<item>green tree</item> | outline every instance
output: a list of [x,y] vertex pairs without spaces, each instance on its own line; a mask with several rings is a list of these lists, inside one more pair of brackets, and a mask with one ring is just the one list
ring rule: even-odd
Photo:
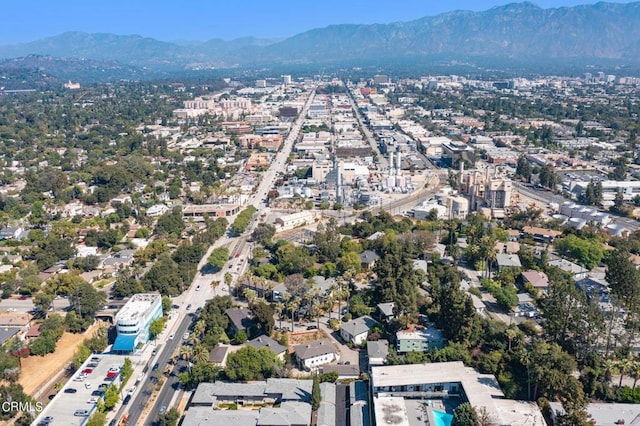
[[112,385],[107,388],[103,397],[104,404],[105,410],[111,410],[115,407],[119,400],[119,390],[117,386]]
[[250,305],[250,308],[253,313],[258,321],[259,327],[266,335],[270,335],[272,331],[275,324],[274,316],[275,312],[273,308],[267,303],[263,300],[258,300]]
[[98,411],[95,411],[91,416],[85,425],[88,426],[104,426],[106,423],[107,418],[106,417],[106,413]]
[[253,241],[257,242],[265,246],[269,245],[272,239],[275,234],[275,227],[267,223],[260,222],[255,228],[251,235]]
[[30,351],[32,355],[44,356],[49,353],[54,353],[56,346],[56,339],[49,333],[43,333],[38,337],[31,342],[30,347]]
[[176,408],[171,408],[165,413],[159,415],[159,421],[160,425],[165,426],[177,426],[178,422],[180,418],[180,414]]
[[257,380],[262,380],[274,375],[276,367],[280,367],[280,362],[275,353],[270,349],[265,347],[258,349],[248,345],[229,355],[225,369],[225,373],[229,380],[240,380],[244,381]]
[[321,395],[320,382],[318,374],[315,374],[313,378],[312,390],[311,397],[311,406],[313,411],[317,411],[320,406],[322,398]]
[[224,247],[220,247],[213,250],[211,254],[208,259],[208,262],[215,268],[219,270],[225,265],[229,258],[229,252],[228,248]]
[[453,415],[452,426],[476,426],[478,420],[477,415],[474,408],[468,403],[463,403],[458,406],[454,411]]
[[167,319],[168,318],[164,316],[160,316],[160,317],[152,321],[149,327],[149,331],[151,339],[155,340],[162,332],[164,330],[166,323]]

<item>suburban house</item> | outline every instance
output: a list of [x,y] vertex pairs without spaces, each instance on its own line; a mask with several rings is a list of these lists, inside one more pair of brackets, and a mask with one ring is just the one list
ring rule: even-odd
[[484,303],[480,298],[473,294],[469,293],[475,310],[478,314],[484,315],[485,309],[486,309],[486,305]]
[[498,253],[496,256],[496,261],[499,271],[508,268],[521,268],[522,266],[518,254],[512,254]]
[[387,303],[381,303],[377,305],[377,314],[379,318],[383,321],[387,323],[395,318],[394,309],[394,302]]
[[338,374],[338,380],[347,380],[349,379],[354,380],[359,378],[360,374],[360,369],[358,365],[328,365],[321,367],[321,372],[322,374],[334,372]]
[[389,352],[389,342],[386,340],[379,340],[375,341],[367,341],[367,353],[370,366],[378,365],[382,365],[384,364]]
[[211,350],[209,356],[209,361],[215,366],[224,368],[226,366],[226,362],[230,347],[227,345],[219,345]]
[[23,228],[19,227],[5,227],[0,230],[0,240],[13,239],[18,239],[20,235],[23,232]]
[[272,350],[278,357],[282,361],[284,361],[285,354],[287,353],[288,349],[287,347],[282,345],[270,337],[265,335],[262,335],[252,340],[248,341],[247,344],[254,347],[258,349],[265,347]]
[[555,238],[562,236],[562,231],[551,230],[543,228],[526,226],[522,229],[524,233],[532,237],[535,241],[549,243],[553,242]]
[[247,308],[230,308],[225,312],[229,319],[228,332],[229,337],[232,338],[240,331],[244,331],[249,337],[253,329],[256,326],[257,322],[251,310]]
[[360,261],[363,269],[367,270],[373,268],[375,264],[375,262],[381,257],[375,253],[376,252],[369,250],[365,251],[359,255]]
[[401,330],[396,333],[396,343],[397,351],[401,353],[412,352],[424,352],[433,349],[440,349],[444,347],[446,343],[446,340],[441,331],[431,325],[425,327],[419,326],[414,326],[406,330]]
[[339,352],[337,349],[329,339],[324,339],[319,341],[311,342],[294,346],[295,357],[300,367],[306,370],[310,370],[331,362],[339,360]]
[[355,345],[359,345],[366,341],[370,329],[374,326],[380,324],[370,316],[366,315],[365,316],[359,317],[341,325],[340,330],[340,334],[344,341]]
[[576,281],[586,278],[589,272],[589,270],[579,265],[569,261],[565,259],[556,259],[548,261],[548,265],[555,266],[565,272],[569,273]]
[[521,273],[524,285],[530,284],[534,288],[542,291],[546,291],[549,285],[549,281],[547,276],[544,272],[533,270],[528,270]]

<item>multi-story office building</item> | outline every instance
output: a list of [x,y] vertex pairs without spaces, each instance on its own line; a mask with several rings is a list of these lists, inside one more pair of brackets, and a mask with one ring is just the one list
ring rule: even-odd
[[136,294],[126,303],[116,315],[115,320],[116,324],[117,336],[115,343],[113,344],[112,351],[117,352],[131,352],[135,350],[138,345],[146,343],[149,339],[149,328],[153,320],[159,318],[162,314],[161,294]]

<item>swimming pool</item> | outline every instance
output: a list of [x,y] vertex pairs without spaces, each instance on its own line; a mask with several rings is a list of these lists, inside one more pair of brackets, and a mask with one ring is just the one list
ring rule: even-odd
[[449,414],[448,413],[436,410],[432,410],[436,425],[433,426],[451,426],[453,418],[453,415]]

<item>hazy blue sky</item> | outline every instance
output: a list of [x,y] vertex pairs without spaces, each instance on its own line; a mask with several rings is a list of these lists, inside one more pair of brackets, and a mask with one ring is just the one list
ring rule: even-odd
[[[105,32],[120,34],[137,34],[164,40],[206,40],[214,38],[231,39],[246,36],[254,36],[263,38],[286,37],[314,28],[343,23],[385,23],[410,20],[458,9],[479,11],[511,2],[506,0],[289,0],[58,0],[0,0],[0,44],[30,41],[68,31]],[[596,2],[587,0],[539,0],[532,2],[544,8],[570,6]]]

